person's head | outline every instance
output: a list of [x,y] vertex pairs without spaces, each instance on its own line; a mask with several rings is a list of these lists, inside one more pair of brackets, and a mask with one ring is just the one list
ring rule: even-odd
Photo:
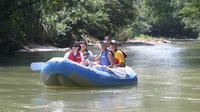
[[112,51],[116,51],[118,46],[118,43],[117,42],[113,40],[113,41],[110,42],[110,48]]
[[87,48],[87,42],[85,41],[81,41],[83,42],[80,42],[81,49],[86,50]]
[[109,36],[105,36],[104,39],[105,43],[110,44],[111,40],[111,37]]
[[107,48],[107,44],[105,42],[101,41],[99,42],[99,46],[101,50],[105,50]]
[[76,52],[80,50],[80,44],[78,43],[73,43],[71,47],[71,50]]

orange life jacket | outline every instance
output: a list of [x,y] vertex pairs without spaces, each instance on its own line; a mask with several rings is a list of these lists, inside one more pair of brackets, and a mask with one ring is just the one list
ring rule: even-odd
[[76,62],[80,63],[82,61],[81,58],[80,52],[77,52],[76,56],[73,55],[75,54],[71,51],[68,57],[68,59],[69,59]]

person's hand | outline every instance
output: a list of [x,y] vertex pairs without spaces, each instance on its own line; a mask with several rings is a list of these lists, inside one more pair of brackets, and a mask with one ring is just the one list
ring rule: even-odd
[[93,56],[93,60],[96,61],[98,60],[99,55],[97,54]]
[[119,67],[119,64],[115,65],[113,66],[115,67]]
[[100,65],[102,68],[108,68],[108,66],[102,65],[104,66]]
[[85,62],[86,63],[88,64],[88,59],[86,59]]
[[95,67],[103,67],[101,65],[97,64],[96,63]]
[[86,59],[85,62],[86,64],[90,64],[91,63],[90,60]]
[[86,64],[85,61],[85,60],[80,63],[81,65],[85,65]]

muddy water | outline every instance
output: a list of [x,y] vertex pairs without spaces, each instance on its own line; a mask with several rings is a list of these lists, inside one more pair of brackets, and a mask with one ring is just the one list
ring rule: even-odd
[[63,56],[65,52],[26,53],[18,53],[13,56],[0,56],[0,108],[1,112],[92,112],[90,111],[101,112],[103,111],[108,112],[131,112],[135,111],[140,112],[199,112],[200,108],[200,59],[200,41],[176,41],[171,44],[162,44],[151,46],[127,46],[122,49],[126,49],[129,55],[127,59],[127,64],[133,68],[138,75],[139,80],[137,85],[128,87],[108,88],[71,88],[49,89],[44,86],[40,80],[39,72],[30,70],[29,66],[31,62],[46,61],[53,57]]

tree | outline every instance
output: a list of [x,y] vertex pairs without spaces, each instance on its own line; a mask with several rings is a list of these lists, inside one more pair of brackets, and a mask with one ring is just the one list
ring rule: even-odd
[[[5,50],[5,52],[11,52],[14,50],[21,48],[27,41],[28,40],[33,37],[33,34],[35,34],[37,31],[33,29],[37,29],[39,26],[39,20],[38,22],[39,13],[34,9],[40,1],[41,0],[15,0],[11,1],[1,0],[0,3],[0,28],[1,26],[0,33],[0,48],[1,50]],[[37,37],[37,35],[34,35],[35,36]]]
[[161,36],[169,38],[183,38],[187,37],[192,38],[196,38],[195,32],[189,28],[186,28],[184,22],[182,22],[182,17],[178,15],[179,10],[183,7],[184,3],[188,1],[189,0],[182,0],[184,1],[178,0],[143,0],[141,3],[143,9],[141,10],[140,14],[143,14],[143,19],[141,19],[142,23],[148,27],[145,28],[151,28],[144,33],[155,36]]
[[180,11],[179,13],[181,17],[182,16],[183,17],[182,21],[186,24],[186,28],[192,28],[200,37],[200,21],[199,23],[200,19],[200,1],[198,0],[191,0],[191,1],[186,3]]

